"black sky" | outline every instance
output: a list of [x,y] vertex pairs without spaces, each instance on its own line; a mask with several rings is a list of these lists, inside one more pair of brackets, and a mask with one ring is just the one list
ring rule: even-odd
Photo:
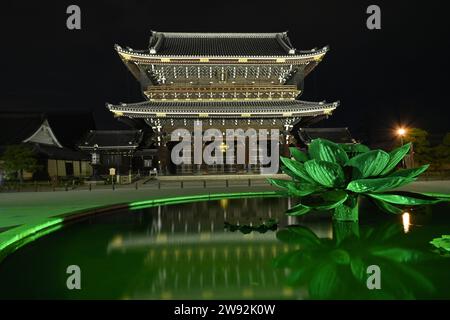
[[[114,43],[138,49],[147,48],[150,30],[167,31],[233,32],[261,32],[288,31],[294,46],[299,49],[308,49],[330,45],[331,50],[322,62],[306,80],[303,100],[341,100],[341,105],[331,118],[319,124],[322,126],[349,126],[356,136],[364,140],[375,138],[399,124],[423,128],[437,135],[449,131],[450,112],[447,103],[449,68],[449,50],[450,28],[444,1],[358,1],[354,0],[276,1],[212,1],[206,2],[184,1],[147,1],[141,0],[113,1],[46,1],[30,2],[5,0],[0,3],[1,55],[1,79],[0,110],[29,108],[34,110],[63,109],[93,109],[99,129],[121,127],[105,108],[105,102],[135,102],[143,100],[137,83],[122,63],[113,48]],[[82,30],[71,31],[66,28],[66,7],[71,4],[80,5],[82,13]],[[378,4],[382,11],[382,29],[374,31],[366,29],[366,7],[371,4]]]

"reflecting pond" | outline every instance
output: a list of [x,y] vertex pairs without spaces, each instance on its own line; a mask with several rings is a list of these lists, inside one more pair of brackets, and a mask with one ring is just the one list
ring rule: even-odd
[[[433,239],[449,233],[450,225],[449,206],[445,204],[418,208],[402,215],[387,215],[368,203],[361,204],[359,225],[352,223],[332,223],[329,213],[320,213],[299,217],[288,217],[283,213],[296,203],[290,198],[246,198],[240,199],[198,202],[114,212],[89,218],[61,229],[25,246],[0,263],[0,298],[123,299],[377,299],[450,298],[449,257],[428,243]],[[81,269],[81,290],[68,290],[66,286],[67,275],[66,270],[69,265],[78,265]],[[379,267],[381,289],[369,290],[367,284],[372,273],[368,272],[370,265]]]

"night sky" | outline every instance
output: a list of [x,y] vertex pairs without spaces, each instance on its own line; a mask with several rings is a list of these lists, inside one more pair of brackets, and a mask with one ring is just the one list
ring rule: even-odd
[[[225,32],[269,32],[288,31],[293,45],[298,49],[308,49],[330,45],[331,50],[322,62],[306,79],[303,100],[330,101],[341,100],[341,105],[329,120],[320,122],[319,126],[348,126],[356,137],[364,141],[371,141],[388,138],[392,128],[400,124],[426,129],[437,137],[450,130],[449,125],[450,113],[448,105],[449,50],[450,28],[444,1],[351,1],[347,0],[283,1],[214,1],[204,2],[184,1],[180,2],[132,0],[122,1],[19,1],[3,0],[1,4],[1,77],[0,110],[14,110],[89,109],[94,111],[98,129],[125,128],[105,109],[105,103],[136,102],[143,100],[137,82],[123,64],[113,48],[115,43],[137,49],[147,49],[150,30],[165,31]],[[380,5],[382,13],[382,29],[371,31],[366,28],[366,7],[371,4]],[[66,8],[71,4],[80,5],[82,15],[82,29],[71,31],[66,28]]]

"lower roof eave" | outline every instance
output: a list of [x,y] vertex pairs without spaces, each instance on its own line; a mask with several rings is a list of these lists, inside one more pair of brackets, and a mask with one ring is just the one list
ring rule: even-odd
[[229,101],[220,103],[214,102],[198,102],[194,101],[184,102],[158,102],[148,101],[139,103],[115,105],[107,104],[107,108],[117,116],[123,116],[133,118],[223,118],[287,118],[324,115],[329,115],[339,106],[339,102],[325,103],[327,102],[312,102],[293,100],[288,101],[261,101],[257,102],[253,101]]
[[148,112],[120,112],[120,116],[128,117],[133,118],[162,118],[160,119],[170,118],[205,119],[213,118],[217,119],[224,118],[240,119],[263,118],[287,118],[308,117],[312,117],[322,115],[331,115],[333,111],[329,111],[325,112],[305,112],[299,113],[277,114],[256,113],[250,114],[232,114],[230,113],[226,114],[222,113],[218,114],[210,113],[206,115],[197,114],[179,113],[165,113],[162,115],[158,113]]

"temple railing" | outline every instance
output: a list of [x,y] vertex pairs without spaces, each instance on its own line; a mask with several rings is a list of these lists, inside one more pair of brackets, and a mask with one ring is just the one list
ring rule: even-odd
[[144,92],[149,99],[154,100],[187,100],[204,99],[206,100],[217,99],[284,99],[291,100],[296,98],[300,93],[300,92],[295,85],[257,85],[253,86],[241,85],[228,85],[220,86],[216,85],[206,86],[195,86],[161,85],[159,86],[149,86]]

